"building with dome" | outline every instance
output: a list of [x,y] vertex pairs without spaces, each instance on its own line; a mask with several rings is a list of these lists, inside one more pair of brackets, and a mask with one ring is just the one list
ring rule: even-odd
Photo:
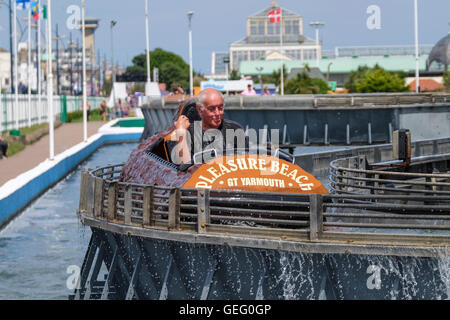
[[450,31],[446,36],[439,40],[436,44],[432,49],[428,57],[426,65],[427,71],[439,71],[446,72],[449,70],[450,58]]
[[[268,12],[280,8],[279,4],[274,1],[267,8],[252,15],[247,18],[247,25],[246,36],[241,40],[231,43],[228,54],[230,70],[239,70],[241,61],[250,61],[265,60],[269,61],[278,60],[283,60],[288,61],[292,60],[315,59],[321,56],[321,45],[303,35],[303,19],[300,15],[289,10],[281,7],[282,16],[281,23],[272,23],[269,21]],[[224,72],[223,58],[227,53],[219,53],[213,52],[212,61],[212,74]],[[282,32],[282,48],[280,45],[280,32]]]

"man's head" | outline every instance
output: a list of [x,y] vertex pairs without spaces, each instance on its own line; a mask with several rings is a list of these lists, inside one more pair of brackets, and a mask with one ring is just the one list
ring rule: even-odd
[[224,112],[224,108],[223,104],[224,100],[222,93],[215,89],[211,88],[207,88],[200,92],[197,96],[197,110],[199,114],[202,119],[202,127],[204,130],[213,129],[217,129],[222,122]]

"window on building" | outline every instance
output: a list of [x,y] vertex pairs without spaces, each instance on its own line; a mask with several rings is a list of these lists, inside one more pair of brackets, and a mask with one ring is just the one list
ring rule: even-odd
[[299,28],[299,20],[293,20],[292,23],[292,34],[297,35],[301,34],[300,33]]
[[314,49],[305,49],[304,52],[304,59],[316,59],[316,50]]
[[232,52],[233,62],[232,69],[236,69],[235,70],[239,69],[241,60],[242,61],[249,60],[248,57],[248,51],[234,51]]
[[251,61],[258,60],[259,58],[264,56],[265,54],[265,52],[261,50],[252,50],[254,51],[250,51],[250,59]]
[[292,58],[296,60],[301,60],[301,50],[286,50],[286,55],[287,55]]
[[284,23],[285,30],[285,34],[289,34],[288,35],[292,34],[292,25],[293,21],[291,20],[285,20]]
[[285,20],[284,22],[285,34],[290,35],[299,35],[299,21],[297,20]]
[[250,23],[250,34],[253,35],[264,35],[265,31],[264,21],[251,20]]
[[280,34],[280,24],[282,23],[268,23],[268,35],[273,35]]

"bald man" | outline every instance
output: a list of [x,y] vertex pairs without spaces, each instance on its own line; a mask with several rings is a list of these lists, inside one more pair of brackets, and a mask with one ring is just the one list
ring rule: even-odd
[[[179,158],[173,162],[186,163],[190,162],[195,151],[205,150],[209,146],[215,145],[215,149],[222,149],[222,151],[231,145],[236,146],[236,141],[230,141],[227,145],[227,130],[241,130],[241,137],[244,136],[242,126],[236,122],[227,119],[223,119],[224,111],[224,99],[222,93],[215,89],[211,88],[207,88],[200,92],[196,98],[196,108],[201,118],[201,124],[191,124],[186,116],[181,115],[174,124],[179,138],[176,150],[177,155],[171,158]],[[190,147],[187,142],[186,132],[189,132],[191,140]],[[201,143],[201,149],[202,150],[198,150],[200,147],[197,143]],[[242,145],[246,146],[244,141]]]

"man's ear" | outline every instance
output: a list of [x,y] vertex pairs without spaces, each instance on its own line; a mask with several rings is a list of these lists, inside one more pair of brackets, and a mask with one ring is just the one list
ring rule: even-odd
[[201,118],[201,109],[199,105],[197,103],[196,105],[196,109],[197,111]]

